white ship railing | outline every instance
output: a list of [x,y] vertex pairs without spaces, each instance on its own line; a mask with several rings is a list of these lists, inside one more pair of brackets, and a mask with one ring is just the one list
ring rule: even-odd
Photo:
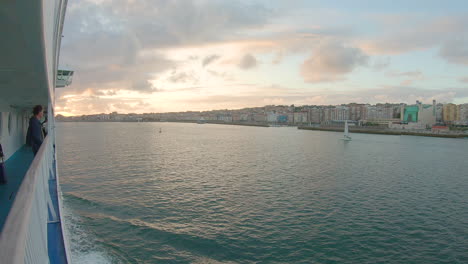
[[16,196],[12,207],[7,218],[0,236],[0,262],[12,264],[23,263],[49,263],[47,236],[48,208],[48,204],[50,197],[48,185],[48,181],[53,165],[54,152],[53,147],[53,140],[49,139],[54,135],[49,135],[45,139],[25,176]]

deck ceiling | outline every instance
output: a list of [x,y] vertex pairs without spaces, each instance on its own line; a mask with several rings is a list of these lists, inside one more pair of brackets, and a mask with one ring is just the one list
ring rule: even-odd
[[0,2],[0,110],[6,107],[29,107],[33,105],[40,104],[47,105],[49,96],[45,56],[42,11],[42,1],[37,0],[33,1],[21,0],[5,0]]

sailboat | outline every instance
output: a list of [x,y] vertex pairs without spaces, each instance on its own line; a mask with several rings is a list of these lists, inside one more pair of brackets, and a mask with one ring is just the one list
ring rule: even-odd
[[350,141],[353,139],[349,136],[349,132],[348,123],[346,119],[345,124],[344,133],[343,140],[346,141]]

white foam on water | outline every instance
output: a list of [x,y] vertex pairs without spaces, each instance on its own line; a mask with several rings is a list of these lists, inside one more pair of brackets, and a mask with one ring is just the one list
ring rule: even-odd
[[64,201],[62,211],[62,216],[65,217],[66,223],[65,229],[67,230],[71,254],[70,256],[72,263],[79,264],[85,264],[92,263],[99,264],[122,263],[120,260],[113,256],[97,243],[98,239],[93,235],[85,230],[87,229],[83,225],[83,221],[81,217],[73,213],[68,204],[67,201]]
[[90,252],[78,254],[73,254],[72,252],[72,259],[73,263],[80,264],[89,264],[87,263],[102,264],[114,263],[107,255],[106,257],[105,253],[96,251],[97,252]]

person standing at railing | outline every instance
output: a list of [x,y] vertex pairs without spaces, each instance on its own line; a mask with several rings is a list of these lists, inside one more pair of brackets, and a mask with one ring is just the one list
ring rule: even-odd
[[43,135],[42,124],[40,120],[42,119],[44,114],[42,105],[36,105],[33,109],[33,115],[30,119],[29,121],[29,125],[27,133],[26,143],[32,147],[32,150],[35,156],[38,151],[43,141]]

